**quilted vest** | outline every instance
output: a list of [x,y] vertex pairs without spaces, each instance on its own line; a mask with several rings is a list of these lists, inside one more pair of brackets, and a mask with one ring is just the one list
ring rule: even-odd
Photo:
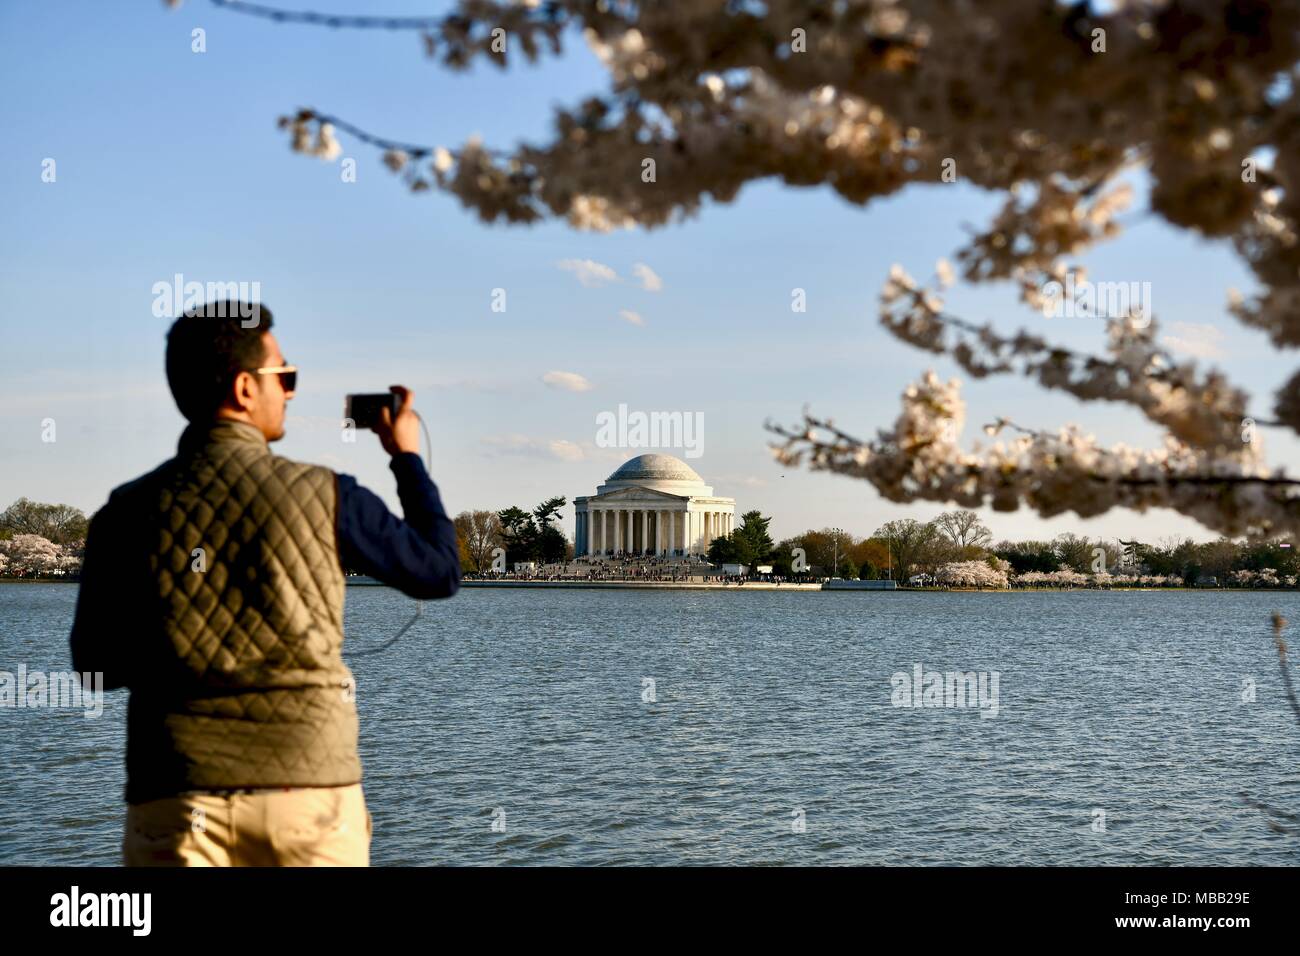
[[353,674],[342,661],[344,582],[336,541],[337,485],[332,470],[274,456],[258,428],[241,422],[219,421],[210,425],[189,427],[181,437],[177,457],[114,493],[109,505],[125,509],[128,522],[139,529],[151,579],[148,606],[129,611],[140,616],[128,712],[127,801],[134,803],[191,790],[252,787],[339,786],[361,781]]

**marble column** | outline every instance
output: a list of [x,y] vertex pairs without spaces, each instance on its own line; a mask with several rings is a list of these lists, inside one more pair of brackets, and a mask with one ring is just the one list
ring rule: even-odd
[[685,551],[689,555],[692,542],[692,538],[691,533],[692,527],[691,513],[688,509],[683,512],[684,537]]

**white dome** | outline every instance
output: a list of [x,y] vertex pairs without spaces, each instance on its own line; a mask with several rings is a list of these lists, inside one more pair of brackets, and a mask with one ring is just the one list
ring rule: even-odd
[[659,454],[646,454],[630,459],[609,476],[609,481],[632,481],[661,480],[702,482],[702,478],[687,464],[674,456]]
[[659,454],[645,454],[630,459],[613,472],[604,484],[597,489],[597,495],[623,488],[640,487],[675,495],[700,497],[712,495],[712,488],[705,485],[702,478],[685,462],[671,455]]

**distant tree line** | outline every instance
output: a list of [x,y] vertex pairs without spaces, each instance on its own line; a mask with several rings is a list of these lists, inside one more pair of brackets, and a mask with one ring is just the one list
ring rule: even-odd
[[480,510],[460,512],[454,519],[458,538],[463,571],[481,573],[493,570],[494,558],[501,557],[501,570],[510,570],[518,562],[534,561],[540,564],[561,563],[573,557],[573,547],[559,526],[560,512],[568,501],[562,495],[545,500],[530,511],[514,506],[498,511]]
[[78,509],[70,505],[39,503],[23,497],[14,502],[0,514],[0,576],[26,578],[65,575],[80,570],[88,524],[88,518]]
[[1050,583],[1078,586],[1083,582],[1108,585],[1136,577],[1146,583],[1192,586],[1212,578],[1224,586],[1294,586],[1300,575],[1300,556],[1289,541],[1267,538],[1227,539],[1204,542],[1169,537],[1156,542],[1099,539],[1064,532],[1050,540],[996,541],[974,511],[946,511],[928,522],[905,518],[884,523],[871,536],[859,537],[839,529],[810,530],[779,542],[770,553],[775,575],[799,574],[791,564],[798,548],[811,574],[870,579],[891,578],[904,584],[919,574],[940,583],[964,584],[989,578],[973,565],[982,562],[995,572],[1004,572],[1011,583],[1034,585]]
[[[754,509],[743,514],[733,533],[714,539],[707,554],[710,563],[772,567],[772,574],[787,577],[887,578],[906,583],[917,575],[956,586],[996,586],[999,573],[1018,586],[1109,584],[1135,579],[1148,583],[1192,586],[1210,579],[1227,586],[1295,586],[1300,576],[1300,556],[1288,541],[1273,538],[1219,539],[1207,543],[1169,537],[1155,542],[1096,539],[1065,532],[1049,540],[997,541],[975,512],[958,510],[941,513],[930,521],[903,519],[887,522],[864,538],[837,528],[812,529],[775,543],[769,532],[771,518]],[[464,511],[455,517],[463,571],[488,572],[499,554],[508,570],[517,562],[560,563],[573,558],[573,546],[559,526],[567,499],[557,495],[528,510],[513,506],[497,511]],[[75,506],[36,502],[23,496],[0,512],[0,577],[31,577],[75,573],[80,566],[89,519]]]
[[39,503],[22,496],[0,513],[0,540],[10,539],[16,536],[27,534],[39,536],[57,545],[74,545],[84,542],[88,527],[88,519],[82,511],[70,505]]

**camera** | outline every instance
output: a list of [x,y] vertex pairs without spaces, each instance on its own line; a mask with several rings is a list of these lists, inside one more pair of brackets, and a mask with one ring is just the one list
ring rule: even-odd
[[350,394],[345,396],[344,420],[350,420],[356,429],[373,429],[382,421],[381,410],[386,407],[390,410],[390,420],[395,419],[398,411],[398,396],[392,392],[380,393]]

